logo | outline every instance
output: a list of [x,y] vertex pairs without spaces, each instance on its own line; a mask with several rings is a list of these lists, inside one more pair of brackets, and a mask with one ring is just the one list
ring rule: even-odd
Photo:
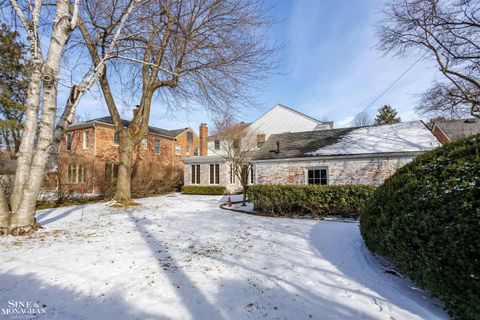
[[13,299],[7,301],[7,306],[3,307],[0,307],[0,317],[7,317],[7,319],[33,319],[46,314],[46,305],[42,304],[38,302],[30,301],[18,301]]

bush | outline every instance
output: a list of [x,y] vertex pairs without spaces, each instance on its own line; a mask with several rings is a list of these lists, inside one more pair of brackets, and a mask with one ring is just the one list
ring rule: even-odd
[[274,216],[290,216],[294,214],[301,215],[311,214],[316,218],[320,218],[326,215],[354,216],[358,216],[367,198],[372,194],[376,187],[363,185],[329,185],[325,186],[313,185],[254,185],[248,187],[248,194],[249,200],[253,202],[255,210],[267,214]]
[[185,194],[209,195],[224,195],[226,192],[226,188],[223,186],[201,186],[187,185],[182,187],[182,192]]
[[417,157],[414,161],[400,169],[381,186],[367,203],[361,217],[361,232],[367,246],[373,252],[390,257],[400,270],[416,283],[443,301],[450,314],[460,319],[480,319],[480,134],[468,139],[447,145]]

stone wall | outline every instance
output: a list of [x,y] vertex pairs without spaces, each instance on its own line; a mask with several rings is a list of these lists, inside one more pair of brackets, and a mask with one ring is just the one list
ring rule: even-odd
[[414,156],[401,156],[399,157],[383,157],[351,159],[332,159],[320,160],[316,159],[301,161],[284,161],[258,162],[255,164],[256,176],[256,184],[306,184],[306,177],[308,168],[327,168],[328,184],[353,184],[380,185],[389,177],[404,165],[413,160]]

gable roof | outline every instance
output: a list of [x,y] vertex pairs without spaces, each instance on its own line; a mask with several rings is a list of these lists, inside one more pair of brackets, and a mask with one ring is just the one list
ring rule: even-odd
[[[441,145],[422,121],[413,121],[389,125],[358,127],[279,134],[272,135],[253,157],[254,160],[262,160],[332,156],[339,156],[373,154],[408,152],[420,152],[430,150]],[[277,141],[279,145],[279,151],[277,147]]]
[[[158,135],[171,138],[174,138],[189,128],[185,128],[170,130],[165,129],[151,126],[147,127],[149,133]],[[84,124],[97,123],[101,123],[111,125],[113,126],[114,124],[112,117],[108,116],[107,117],[103,117],[89,120],[75,125],[75,126]],[[131,121],[123,119],[122,120],[122,124],[125,128],[126,126],[130,125]]]
[[328,124],[331,127],[333,127],[333,121],[328,121],[324,122],[316,119],[312,117],[298,111],[294,109],[279,103],[278,103],[258,118],[251,124],[253,124],[258,121],[265,116],[275,109],[278,108],[282,108],[294,113],[314,122],[315,122],[320,125]]
[[475,134],[480,133],[480,119],[471,118],[471,119],[450,120],[440,121],[435,121],[433,129],[436,127],[440,128],[440,129],[451,141],[455,141]]

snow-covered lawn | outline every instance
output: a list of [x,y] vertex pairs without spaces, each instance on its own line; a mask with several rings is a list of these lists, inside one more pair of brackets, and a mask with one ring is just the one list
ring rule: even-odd
[[46,311],[40,319],[310,319],[442,319],[448,316],[418,290],[410,288],[408,281],[386,273],[369,254],[362,242],[357,223],[303,220],[260,217],[219,209],[220,197],[204,196],[186,196],[177,194],[140,200],[143,206],[126,209],[116,209],[100,204],[45,210],[38,213],[38,220],[47,228],[28,238],[0,237],[0,311],[7,306],[9,300],[38,302]]

